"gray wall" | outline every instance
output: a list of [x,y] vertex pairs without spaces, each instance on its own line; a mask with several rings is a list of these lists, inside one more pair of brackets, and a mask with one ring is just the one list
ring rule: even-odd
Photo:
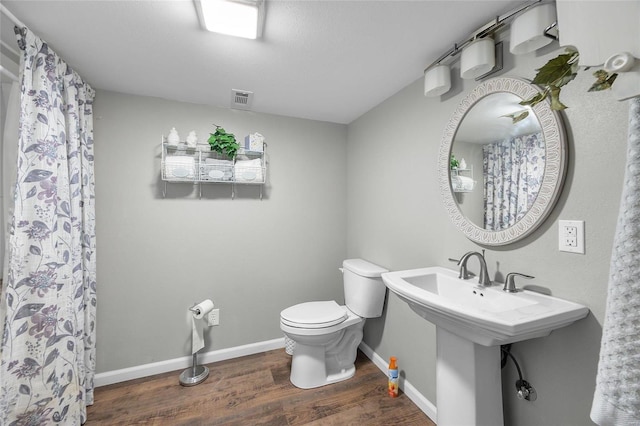
[[[605,304],[609,262],[619,203],[625,158],[628,109],[627,102],[616,102],[608,92],[586,93],[592,81],[591,73],[582,71],[574,82],[562,90],[561,99],[570,107],[565,114],[569,143],[569,168],[563,192],[550,217],[534,234],[517,243],[499,248],[485,247],[491,276],[516,271],[537,276],[529,283],[549,288],[553,295],[587,305],[592,312],[587,318],[545,337],[514,344],[512,351],[519,361],[525,377],[538,391],[537,402],[518,401],[515,394],[516,370],[511,362],[503,371],[505,425],[590,425],[589,414],[595,379]],[[447,258],[461,256],[464,252],[483,248],[465,238],[449,220],[441,202],[437,182],[437,154],[443,128],[458,104],[477,82],[454,79],[454,90],[440,98],[424,98],[420,79],[348,126],[348,256],[365,258],[393,270],[439,265],[456,268]],[[435,370],[436,346],[434,326],[419,317],[394,295],[390,295],[383,318],[368,321],[364,339],[381,357],[397,356],[402,374],[432,402],[436,403]],[[586,255],[558,252],[558,219],[585,220]],[[506,47],[504,75],[532,78],[536,69],[560,52],[548,47],[542,56],[528,55],[513,59]]]
[[[279,327],[279,312],[286,307],[304,301],[329,299],[342,300],[342,276],[338,270],[346,254],[346,126],[334,124],[182,103],[153,98],[98,91],[95,102],[97,254],[99,283],[97,371],[102,372],[190,355],[190,330],[187,326],[186,309],[194,302],[210,297],[220,309],[220,326],[207,329],[205,352],[282,337]],[[230,184],[204,185],[200,200],[195,186],[187,184],[170,184],[163,199],[160,177],[160,136],[175,125],[183,138],[193,128],[204,140],[212,130],[214,122],[241,137],[253,132],[262,132],[268,143],[268,182],[262,202],[257,186],[238,186],[236,198],[232,201]]]

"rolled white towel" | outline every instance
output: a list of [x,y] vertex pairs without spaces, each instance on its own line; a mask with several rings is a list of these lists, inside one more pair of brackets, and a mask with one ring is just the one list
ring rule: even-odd
[[253,160],[239,160],[236,162],[234,172],[236,182],[252,182],[259,183],[264,182],[263,168],[261,159],[255,159]]
[[462,192],[463,191],[472,191],[475,185],[475,181],[472,178],[464,176],[452,176],[451,179],[452,187],[454,191]]
[[233,169],[233,161],[211,158],[206,158],[204,161],[204,165],[201,165],[201,178],[205,180],[224,181],[229,181],[232,179]]
[[468,191],[472,191],[474,188],[475,183],[472,178],[464,176],[460,176],[461,181],[463,190]]
[[195,179],[195,158],[188,156],[167,156],[165,159],[165,178],[191,179]]

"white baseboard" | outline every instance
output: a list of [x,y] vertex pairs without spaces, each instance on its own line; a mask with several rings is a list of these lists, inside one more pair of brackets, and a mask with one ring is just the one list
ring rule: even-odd
[[[434,421],[437,419],[437,407],[425,397],[408,381],[400,377],[399,387],[413,403],[431,419]],[[361,342],[359,348],[378,368],[386,374],[388,369],[388,362],[376,353],[367,345],[363,342]]]
[[[94,378],[94,386],[98,387],[158,374],[188,368],[192,363],[192,355],[178,358],[127,368],[96,374]],[[198,355],[198,364],[207,364],[220,361],[254,354],[264,352],[275,349],[285,348],[284,337],[276,339],[213,351]]]

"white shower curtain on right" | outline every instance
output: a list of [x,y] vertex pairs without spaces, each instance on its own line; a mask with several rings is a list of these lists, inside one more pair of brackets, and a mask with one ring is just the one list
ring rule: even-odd
[[627,152],[627,164],[622,195],[611,260],[606,309],[595,390],[591,412],[591,419],[600,426],[628,426],[640,424],[640,235],[640,98],[633,98],[630,103],[629,124],[629,136]]

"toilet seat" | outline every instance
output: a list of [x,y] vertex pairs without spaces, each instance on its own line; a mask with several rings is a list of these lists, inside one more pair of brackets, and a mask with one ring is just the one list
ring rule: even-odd
[[280,317],[283,324],[293,327],[311,329],[327,328],[344,322],[347,318],[348,314],[345,308],[339,305],[334,301],[317,301],[298,304],[290,307],[282,311]]

